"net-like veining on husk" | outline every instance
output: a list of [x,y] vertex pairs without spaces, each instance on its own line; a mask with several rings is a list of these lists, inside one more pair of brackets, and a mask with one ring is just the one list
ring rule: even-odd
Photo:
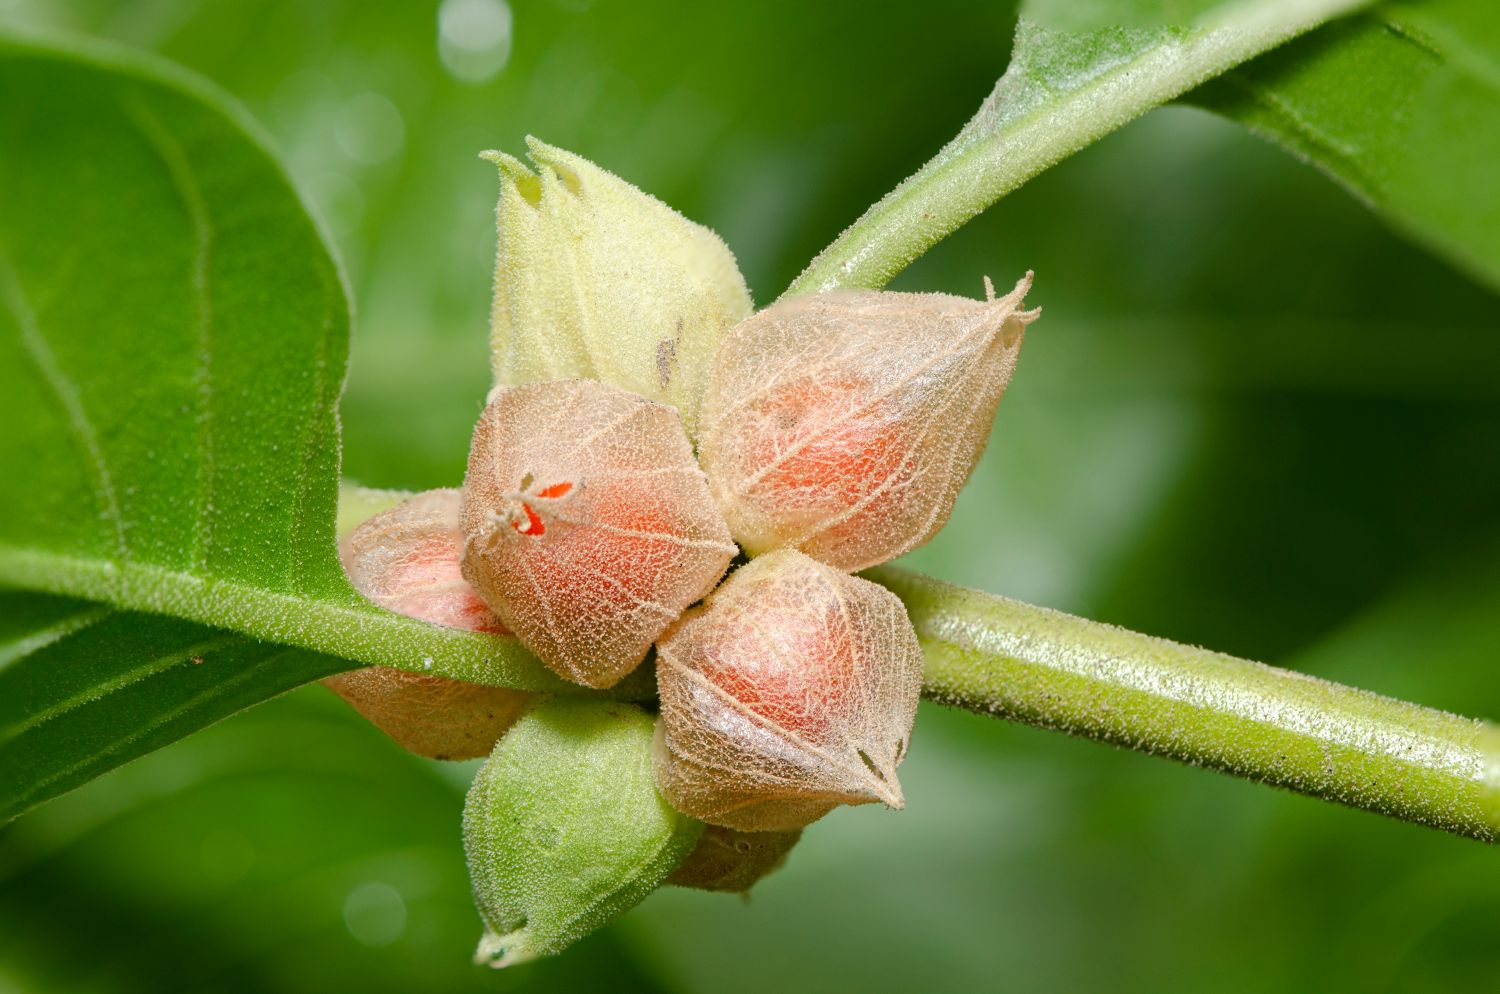
[[476,426],[465,483],[462,525],[466,539],[464,574],[501,618],[541,660],[566,678],[594,687],[611,687],[642,660],[656,638],[690,605],[712,589],[737,550],[711,497],[675,410],[615,387],[587,379],[498,388]]
[[[459,525],[460,491],[456,489],[429,490],[360,524],[340,545],[340,557],[352,583],[365,597],[390,610],[439,625],[504,635],[506,629],[459,572],[463,543]],[[501,736],[533,700],[531,694],[388,667],[370,667],[330,676],[322,682],[405,749],[436,759],[468,759],[487,755]]]
[[816,820],[837,805],[882,801],[896,808],[903,804],[895,769],[907,751],[920,689],[923,657],[904,607],[894,595],[876,584],[839,572],[793,550],[777,550],[742,566],[701,606],[690,611],[658,644],[657,671],[662,710],[657,732],[655,770],[663,794],[679,810],[710,823],[746,831],[790,830]]
[[956,497],[984,449],[1002,393],[1013,372],[1025,327],[1040,312],[1019,310],[1031,278],[1029,273],[1008,296],[982,301],[948,295],[838,290],[779,302],[738,325],[723,343],[709,378],[700,425],[700,460],[734,537],[751,554],[791,546],[840,569],[854,571],[889,560],[926,542],[946,523]]

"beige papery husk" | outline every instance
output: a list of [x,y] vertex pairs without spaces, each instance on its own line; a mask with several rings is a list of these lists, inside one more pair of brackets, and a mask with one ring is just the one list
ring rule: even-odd
[[881,801],[897,809],[904,804],[895,769],[906,754],[920,691],[923,658],[903,604],[885,588],[830,568],[795,550],[777,550],[738,569],[703,605],[687,613],[658,644],[657,673],[662,708],[656,734],[655,771],[663,795],[679,810],[709,823],[743,831],[789,831],[813,822],[838,805]]
[[720,579],[737,550],[713,501],[675,409],[593,380],[569,380],[495,389],[476,427],[465,481],[462,526],[466,541],[462,572],[504,622],[545,663],[565,678],[596,688],[611,687],[639,663],[662,632]]
[[1007,296],[980,301],[949,295],[856,290],[827,292],[778,302],[736,326],[720,348],[706,388],[700,432],[700,459],[735,539],[752,555],[783,547],[796,548],[839,569],[855,571],[889,560],[927,542],[947,521],[955,499],[986,445],[1000,397],[1014,370],[1025,328],[1040,312],[1019,310],[1032,281],[1030,272]]
[[[459,528],[460,490],[441,489],[424,492],[396,507],[369,518],[350,533],[340,545],[340,558],[353,585],[368,599],[392,611],[434,624],[496,634],[507,633],[501,622],[460,574],[463,538]],[[468,759],[484,756],[534,699],[531,694],[388,667],[376,666],[337,674],[321,681],[405,749],[435,759]]]
[[709,824],[691,852],[665,880],[667,884],[698,890],[747,894],[752,886],[784,864],[790,851],[800,838],[803,830],[746,832]]

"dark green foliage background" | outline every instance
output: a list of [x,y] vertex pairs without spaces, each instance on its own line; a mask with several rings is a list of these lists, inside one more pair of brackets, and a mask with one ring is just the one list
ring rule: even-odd
[[[840,811],[816,827],[748,905],[719,896],[666,891],[562,959],[496,976],[466,964],[478,930],[463,871],[457,822],[469,769],[411,759],[314,686],[142,759],[0,830],[0,991],[833,990],[1200,991],[1489,989],[1500,967],[1500,853],[1471,843],[1086,743],[927,707],[904,778],[907,812]],[[896,285],[977,294],[982,273],[1001,283],[1032,267],[1046,318],[1035,327],[985,461],[947,530],[911,563],[938,576],[1470,714],[1500,718],[1500,300],[1400,238],[1324,177],[1201,110],[1158,111],[1034,181],[924,258]],[[510,63],[482,87],[452,79],[437,56],[435,4],[9,0],[0,12],[151,47],[224,85],[266,125],[332,228],[355,288],[358,317],[345,410],[345,474],[372,486],[428,487],[456,482],[488,378],[485,339],[495,179],[479,148],[518,149],[526,131],[589,156],[721,232],[738,254],[758,302],[768,302],[834,233],[956,132],[1002,69],[1013,17],[1007,6],[936,2],[912,8],[851,2],[679,5],[643,0],[517,0]],[[383,119],[373,92],[400,112],[400,136]]]

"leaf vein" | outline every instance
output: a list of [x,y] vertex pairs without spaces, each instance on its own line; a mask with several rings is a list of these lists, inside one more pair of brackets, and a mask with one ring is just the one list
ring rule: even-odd
[[61,367],[27,298],[4,246],[0,246],[0,296],[16,322],[24,348],[40,376],[57,399],[67,418],[71,430],[89,462],[96,482],[96,493],[101,515],[114,529],[115,561],[122,563],[128,559],[128,548],[123,517],[111,472],[95,427],[82,402],[81,391]]

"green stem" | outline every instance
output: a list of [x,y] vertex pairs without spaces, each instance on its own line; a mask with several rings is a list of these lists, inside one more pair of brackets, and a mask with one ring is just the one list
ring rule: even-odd
[[1287,671],[943,583],[899,568],[881,567],[867,575],[897,593],[906,604],[926,652],[925,695],[938,702],[1175,759],[1331,801],[1492,843],[1500,841],[1500,727]]
[[1076,39],[1034,29],[1029,36],[1023,21],[1009,70],[965,128],[929,162],[874,205],[813,260],[787,291],[787,296],[842,287],[881,287],[929,248],[1024,182],[1135,118],[1231,68],[1337,16],[1366,5],[1369,0],[1248,0],[1225,5],[1210,21],[1182,31],[1163,31],[1129,55],[1059,79],[1031,80],[1033,48],[1061,47]]

